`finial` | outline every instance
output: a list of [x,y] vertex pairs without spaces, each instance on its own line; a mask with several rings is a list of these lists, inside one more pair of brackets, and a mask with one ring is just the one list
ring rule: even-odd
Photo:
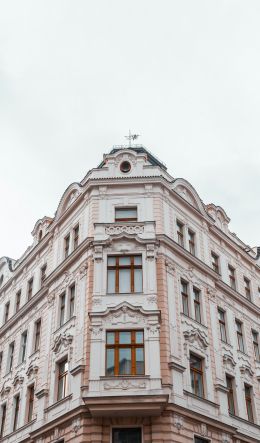
[[127,147],[131,147],[132,143],[132,141],[136,140],[140,135],[136,134],[131,134],[131,132],[129,129],[129,135],[125,136],[125,138],[127,138],[129,142],[129,146]]

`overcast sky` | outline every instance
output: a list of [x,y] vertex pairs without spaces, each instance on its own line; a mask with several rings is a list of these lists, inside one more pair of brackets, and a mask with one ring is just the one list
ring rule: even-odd
[[108,152],[114,144],[122,144],[129,128],[142,135],[139,141],[167,164],[168,170],[174,177],[184,177],[194,186],[205,203],[213,202],[223,207],[231,219],[230,228],[244,241],[252,246],[260,245],[259,219],[260,215],[260,6],[259,0],[176,0],[0,0],[0,182],[1,204],[0,231],[0,254],[18,258],[32,241],[31,232],[36,221],[45,215],[53,216],[62,193],[71,182],[80,181],[89,169],[98,165],[104,152]]

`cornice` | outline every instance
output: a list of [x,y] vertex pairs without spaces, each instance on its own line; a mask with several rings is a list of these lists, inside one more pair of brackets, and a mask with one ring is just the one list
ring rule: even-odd
[[238,292],[232,289],[231,287],[221,280],[217,280],[219,281],[216,281],[216,286],[236,301],[242,303],[245,307],[253,312],[258,315],[260,315],[260,309],[257,305],[250,301],[245,297]]

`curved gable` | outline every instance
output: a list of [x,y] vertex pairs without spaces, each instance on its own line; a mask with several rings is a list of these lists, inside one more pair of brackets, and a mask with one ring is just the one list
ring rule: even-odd
[[80,184],[78,183],[72,183],[65,191],[59,203],[57,210],[55,214],[55,220],[59,219],[62,214],[66,212],[66,211],[82,192],[82,188]]
[[197,192],[189,182],[182,178],[179,178],[174,181],[171,188],[185,200],[194,207],[200,212],[204,214],[205,214],[205,210],[204,205]]

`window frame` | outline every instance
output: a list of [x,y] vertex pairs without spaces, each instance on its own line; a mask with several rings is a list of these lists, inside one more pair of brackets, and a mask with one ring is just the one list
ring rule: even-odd
[[20,355],[19,359],[20,363],[24,363],[26,360],[27,343],[28,337],[28,330],[26,330],[21,334],[20,351]]
[[260,360],[260,356],[259,339],[259,334],[256,330],[252,329],[251,331],[252,335],[252,339],[253,347],[254,350],[255,360],[259,362]]
[[20,393],[14,396],[15,405],[14,403],[14,406],[13,424],[13,432],[15,432],[18,428],[19,430],[19,422],[20,404],[21,400],[20,395]]
[[[122,377],[127,376],[131,377],[140,376],[145,376],[145,346],[144,329],[128,329],[116,330],[112,330],[106,330],[105,358],[105,371],[106,377]],[[131,374],[119,374],[119,353],[120,349],[128,349],[129,347],[131,350]],[[112,375],[107,373],[107,349],[114,349],[114,374]],[[143,349],[143,369],[144,369],[142,374],[136,372],[136,349]],[[131,343],[126,343],[124,344],[119,342],[120,332],[131,332]],[[115,339],[113,344],[107,344],[107,337],[108,333],[115,333]],[[143,343],[136,343],[136,332],[143,332]]]
[[[71,319],[75,314],[75,307],[76,291],[76,287],[75,283],[74,283],[70,285],[69,290],[69,304],[68,308],[69,312],[68,311],[69,319]],[[72,311],[72,307],[73,305],[73,309]],[[72,296],[73,294],[73,298]],[[73,300],[73,304],[72,302]]]
[[232,265],[228,264],[229,275],[229,279],[230,287],[234,290],[236,291],[237,290],[236,277],[236,271],[234,267]]
[[[254,419],[253,402],[253,390],[252,386],[251,386],[246,383],[244,383],[245,402],[247,414],[248,420],[249,422],[254,423]],[[249,395],[246,394],[246,390],[249,390]],[[250,414],[249,412],[250,410]]]
[[[69,369],[68,362],[68,358],[66,355],[66,357],[56,363],[57,371],[57,386],[56,401],[60,401],[65,398],[68,394],[68,381]],[[61,365],[63,365],[63,364],[67,365],[67,369],[62,372],[61,371]],[[59,395],[60,391],[60,384],[62,381],[62,394],[61,398]]]
[[8,351],[7,368],[6,374],[11,373],[13,369],[14,359],[15,341],[13,341],[9,344]]
[[41,268],[41,287],[42,287],[44,282],[46,278],[47,264],[46,262]]
[[73,250],[75,250],[79,245],[79,223],[75,225],[73,229]]
[[188,238],[189,252],[194,256],[196,256],[196,242],[195,237],[196,239],[196,234],[192,229],[188,228]]
[[21,290],[20,290],[16,292],[15,307],[15,313],[16,313],[20,310],[21,300]]
[[70,252],[70,233],[68,233],[64,238],[64,259],[65,259],[69,256]]
[[33,419],[34,406],[35,396],[35,385],[33,384],[27,387],[27,411],[26,415],[27,419],[27,423],[30,423]]
[[35,320],[34,333],[34,343],[33,352],[35,352],[39,351],[40,347],[41,333],[41,322],[42,324],[41,318],[36,321]]
[[211,259],[212,268],[214,271],[215,272],[220,275],[220,262],[219,255],[217,254],[213,251],[211,251],[211,255],[212,261]]
[[176,219],[176,224],[177,238],[177,242],[180,246],[184,248],[185,242],[184,229],[185,225],[180,220]]
[[[244,337],[243,328],[243,324],[240,320],[236,319],[235,318],[236,328],[236,333],[237,337],[238,349],[240,352],[245,353],[245,346]],[[239,325],[240,329],[238,327]]]
[[[221,341],[225,343],[228,343],[227,331],[226,324],[226,313],[222,308],[218,307],[217,306],[218,314],[219,329],[220,333]],[[225,339],[223,339],[223,336],[222,331],[224,330]],[[223,314],[223,320],[221,319],[220,318],[220,314]]]
[[[190,370],[191,388],[192,386],[192,379],[194,379],[194,388],[192,391],[192,393],[198,397],[203,398],[205,398],[205,394],[204,377],[204,358],[193,353],[190,353],[190,362],[189,360],[190,366]],[[196,380],[198,380],[198,375],[201,379],[202,395],[203,396],[199,395],[198,390],[195,392],[196,391],[195,386],[196,388]],[[200,361],[201,368],[199,369],[198,369],[195,367],[191,366],[191,357],[197,359],[197,361]],[[194,374],[194,378],[192,378],[192,373]]]
[[66,293],[65,291],[61,293],[59,297],[59,327],[62,327],[66,322]]
[[3,438],[5,429],[6,418],[7,408],[7,402],[5,402],[1,404],[1,419],[0,434],[0,438]]
[[[193,294],[194,312],[194,318],[198,323],[202,324],[202,318],[201,301],[201,290],[199,289],[195,286],[193,286]],[[197,318],[197,312],[199,312],[199,321]],[[199,299],[196,298],[196,296],[197,294]],[[199,311],[197,310],[198,308],[199,310]]]
[[[143,293],[143,258],[142,254],[130,254],[126,255],[107,255],[107,294],[115,294],[119,295],[124,294],[138,294]],[[120,278],[120,271],[125,269],[130,270],[130,292],[119,292],[120,286],[119,288]],[[137,269],[141,269],[142,273],[142,286],[141,291],[135,291],[135,270],[139,270]],[[115,271],[115,291],[109,293],[109,271]],[[119,265],[120,258],[126,258],[130,258],[130,265]],[[135,257],[141,257],[141,264],[136,265],[134,262]],[[115,261],[115,265],[109,265],[109,259],[114,257]]]
[[27,301],[31,300],[31,299],[33,295],[33,284],[34,278],[32,277],[28,280],[27,285]]
[[10,301],[7,301],[4,306],[5,306],[4,313],[4,324],[6,324],[9,319],[10,309]]
[[234,377],[228,374],[226,374],[226,386],[228,390],[227,394],[228,406],[228,411],[230,415],[236,415],[236,408],[234,392]]
[[[189,297],[189,284],[186,280],[182,279],[180,281],[181,285],[181,289],[182,305],[182,313],[187,316],[189,317],[190,316]],[[186,292],[184,291],[186,290]],[[185,290],[184,289],[185,287]]]
[[[138,213],[137,206],[128,206],[130,207],[125,206],[121,206],[119,207],[115,207],[115,215],[114,219],[116,223],[119,222],[137,222],[138,220]],[[136,217],[117,217],[117,211],[121,211],[119,210],[126,210],[124,211],[135,210],[136,212]]]
[[244,276],[244,279],[243,277],[244,284],[245,296],[247,300],[252,301],[251,287],[251,283],[249,279],[248,278]]

